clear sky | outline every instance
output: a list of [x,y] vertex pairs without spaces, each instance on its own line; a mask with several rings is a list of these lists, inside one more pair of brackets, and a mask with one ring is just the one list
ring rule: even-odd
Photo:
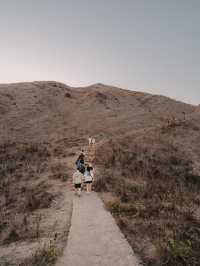
[[189,103],[200,104],[200,0],[194,0],[0,0],[0,83],[6,83],[22,81],[45,80],[55,80],[74,86],[83,86],[98,82],[118,86],[124,88],[166,95]]

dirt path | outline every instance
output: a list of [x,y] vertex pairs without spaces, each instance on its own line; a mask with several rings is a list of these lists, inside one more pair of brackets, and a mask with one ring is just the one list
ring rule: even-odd
[[[56,266],[139,266],[139,260],[137,259],[127,241],[116,224],[114,219],[110,213],[106,211],[102,202],[97,193],[93,192],[89,194],[83,192],[81,197],[73,196],[73,209],[70,232],[69,233],[67,245],[62,256],[57,262]],[[86,159],[87,163],[92,163],[95,156],[96,145],[92,147],[85,147]],[[73,167],[74,161],[68,161],[68,166]]]
[[113,218],[109,212],[105,210],[104,206],[101,200],[95,192],[89,194],[84,193],[80,198],[74,196],[73,203],[73,210],[71,227],[66,248],[63,255],[58,262],[56,266],[129,266],[138,266],[139,262],[128,243],[120,231]]

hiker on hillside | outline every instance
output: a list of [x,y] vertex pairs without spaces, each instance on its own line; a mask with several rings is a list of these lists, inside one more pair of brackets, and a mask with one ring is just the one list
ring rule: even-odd
[[92,144],[92,138],[90,137],[88,138],[89,146]]
[[93,176],[94,178],[93,173],[93,167],[92,167],[88,165],[84,174],[84,176],[86,187],[86,192],[89,193],[91,192],[92,188]]
[[83,174],[78,170],[73,174],[73,177],[72,177],[75,190],[75,194],[77,194],[80,198],[81,194],[81,191],[82,185],[84,178]]
[[75,163],[76,165],[76,169],[78,169],[82,163],[84,166],[84,159],[85,157],[84,153],[81,152],[81,153],[78,157]]
[[84,161],[84,157],[85,157],[83,152],[81,152],[81,153],[77,159],[75,163],[76,165],[76,169],[80,171],[83,175],[85,171]]
[[95,138],[92,138],[91,144],[94,145],[95,143]]
[[81,154],[79,155],[84,156],[85,156],[85,153],[83,149],[81,150]]

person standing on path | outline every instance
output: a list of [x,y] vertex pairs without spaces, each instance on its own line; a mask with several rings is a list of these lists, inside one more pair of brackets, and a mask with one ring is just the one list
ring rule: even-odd
[[89,146],[96,144],[95,143],[95,138],[90,137],[88,138]]
[[90,193],[92,189],[93,175],[93,171],[92,173],[93,168],[91,166],[87,166],[86,170],[84,174],[85,181],[86,185],[86,192],[89,193]]
[[92,138],[91,143],[93,145],[95,145],[95,138]]
[[88,138],[89,146],[92,144],[92,138],[90,137]]
[[80,198],[81,194],[82,185],[84,177],[82,173],[78,170],[73,174],[73,177],[72,177],[75,190],[75,194],[77,194]]
[[76,169],[80,171],[81,167],[84,166],[84,157],[85,157],[83,152],[81,152],[81,153],[77,159],[75,163],[76,165]]

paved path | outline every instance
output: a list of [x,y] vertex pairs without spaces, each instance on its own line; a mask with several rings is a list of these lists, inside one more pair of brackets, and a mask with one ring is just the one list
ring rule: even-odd
[[109,212],[105,210],[102,201],[94,191],[90,194],[83,193],[80,198],[74,196],[73,203],[72,225],[69,234],[67,246],[63,255],[58,262],[56,266],[138,266],[139,263],[128,243],[120,231],[113,218]]

